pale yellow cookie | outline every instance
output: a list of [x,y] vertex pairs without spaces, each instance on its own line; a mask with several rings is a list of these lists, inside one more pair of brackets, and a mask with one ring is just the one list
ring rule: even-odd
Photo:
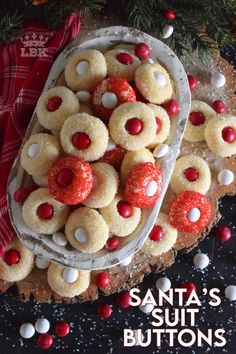
[[[112,77],[115,76],[124,78],[128,81],[133,81],[134,79],[136,69],[141,65],[141,62],[137,56],[126,50],[122,49],[114,49],[107,51],[104,55],[106,60],[108,76]],[[119,60],[119,55],[121,54],[125,54],[126,56],[131,58],[128,64],[124,63]]]
[[118,209],[118,203],[124,200],[124,198],[120,195],[116,195],[112,202],[107,206],[103,208],[99,209],[99,210],[101,214],[105,220],[109,228],[110,233],[111,233],[117,236],[124,237],[132,233],[137,227],[140,221],[141,217],[141,212],[140,208],[132,207],[132,212],[130,216],[128,217],[124,217],[119,214]]
[[106,206],[111,203],[114,198],[118,188],[119,181],[118,174],[112,166],[107,163],[103,162],[98,162],[91,165],[94,181],[93,188],[88,198],[83,201],[83,204],[88,207],[95,208],[101,208]]
[[[62,146],[64,150],[67,154],[75,156],[80,158],[86,161],[94,161],[99,159],[105,152],[108,144],[108,140],[109,136],[108,131],[104,123],[100,119],[85,113],[79,113],[79,114],[71,116],[66,120],[62,128],[60,136]],[[81,138],[76,139],[76,133],[78,136],[78,133],[82,133],[86,135],[88,140],[87,146],[80,146]]]
[[[34,254],[22,245],[18,239],[14,238],[10,243],[5,250],[4,254],[0,259],[0,279],[1,279],[8,282],[12,282],[19,281],[25,278],[29,275],[32,270],[34,266]],[[19,261],[18,263],[10,265],[7,264],[4,259],[5,255],[9,250],[14,250],[18,251],[20,256]]]
[[[79,101],[77,97],[69,88],[60,86],[56,86],[42,93],[39,99],[36,108],[36,112],[40,123],[45,129],[51,130],[60,131],[63,124],[66,118],[71,115],[79,112],[80,106]],[[57,99],[61,99],[61,103],[56,110],[50,110],[50,100],[56,97]]]
[[94,89],[99,82],[103,80],[106,76],[107,72],[107,67],[105,58],[103,54],[97,50],[90,49],[74,53],[69,58],[66,64],[65,69],[65,79],[67,84],[72,90],[81,91],[81,90],[90,91]]
[[153,155],[148,149],[144,148],[143,149],[132,151],[127,151],[125,154],[121,164],[120,172],[120,176],[123,183],[124,183],[131,171],[133,170],[134,166],[140,163],[148,162],[155,163],[155,160]]
[[173,174],[171,180],[170,185],[173,192],[177,194],[185,190],[190,190],[198,192],[202,194],[206,194],[210,187],[211,183],[211,173],[208,165],[206,161],[204,161],[201,157],[191,154],[179,158],[176,162]]
[[[79,295],[85,291],[89,287],[90,281],[90,271],[86,270],[79,270],[67,268],[57,264],[51,263],[48,268],[47,275],[48,284],[53,291],[59,295],[65,297],[71,298]],[[69,273],[71,270],[71,276]],[[75,281],[71,281],[75,279]],[[66,281],[69,280],[70,282]],[[76,278],[77,275],[77,280]]]
[[81,208],[74,210],[70,215],[66,223],[65,228],[65,233],[68,240],[73,247],[82,252],[93,253],[98,251],[104,247],[109,236],[109,232],[108,227],[106,223],[103,218],[96,210],[85,207],[81,207]]
[[[145,147],[149,145],[154,139],[156,135],[156,121],[154,113],[152,109],[145,104],[140,102],[130,102],[121,105],[114,110],[111,116],[109,123],[109,128],[110,134],[113,140],[119,145],[123,147],[128,150],[137,150]],[[135,131],[133,129],[137,123],[140,128],[138,132],[134,134]],[[130,132],[132,127],[132,133]]]
[[[236,154],[236,117],[228,114],[216,116],[210,120],[207,124],[205,131],[205,138],[209,149],[216,153],[216,154],[224,157],[228,157]],[[227,135],[229,139],[230,135],[231,137],[230,141],[227,139]]]
[[191,102],[191,108],[189,118],[187,122],[186,128],[184,136],[184,139],[191,142],[198,142],[203,141],[205,140],[204,133],[206,126],[210,119],[216,115],[215,111],[206,103],[204,102],[195,100]]
[[173,93],[173,89],[169,75],[165,68],[160,65],[156,63],[152,64],[144,63],[136,70],[135,75],[135,83],[137,87],[141,93],[148,101],[152,103],[161,104],[170,99]]
[[157,125],[156,136],[153,141],[148,147],[149,149],[154,148],[157,144],[161,144],[162,143],[167,139],[170,132],[170,120],[169,116],[165,110],[160,106],[159,106],[152,104],[148,104],[148,108],[149,106],[153,111],[155,115]]
[[51,234],[61,229],[64,225],[67,219],[69,212],[69,207],[57,201],[50,196],[47,188],[40,188],[30,193],[30,194],[24,203],[22,209],[22,215],[26,225],[34,231],[40,233],[47,234]]
[[21,165],[29,174],[34,175],[39,175],[41,176],[47,174],[50,170],[52,165],[59,157],[61,152],[61,148],[59,140],[55,137],[48,134],[40,133],[31,136],[25,143],[21,151]]
[[48,187],[48,175],[46,174],[44,175],[32,175],[32,177],[34,181],[38,186],[43,187]]
[[162,212],[160,212],[156,221],[155,225],[159,225],[162,229],[162,236],[160,240],[153,240],[149,238],[152,232],[150,234],[146,241],[141,249],[142,252],[153,256],[159,256],[163,253],[166,252],[172,248],[175,243],[176,242],[178,233],[176,229],[170,225],[168,215]]

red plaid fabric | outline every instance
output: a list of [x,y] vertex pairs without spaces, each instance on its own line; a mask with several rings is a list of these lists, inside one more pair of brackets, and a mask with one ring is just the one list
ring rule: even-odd
[[77,35],[80,27],[80,18],[72,13],[62,30],[56,31],[51,31],[41,25],[34,23],[29,23],[25,25],[24,30],[19,40],[8,45],[0,47],[0,254],[2,254],[5,248],[14,235],[14,231],[10,223],[7,207],[6,196],[6,188],[8,176],[13,162],[21,144],[26,129],[36,104],[38,98],[43,88],[51,67],[56,57],[69,41]]

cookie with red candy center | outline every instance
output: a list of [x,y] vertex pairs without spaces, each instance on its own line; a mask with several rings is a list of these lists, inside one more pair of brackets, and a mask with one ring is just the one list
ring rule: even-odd
[[49,191],[52,197],[63,204],[72,205],[78,204],[88,197],[92,189],[93,185],[93,180],[92,171],[90,166],[87,162],[83,161],[76,157],[72,156],[68,156],[63,158],[59,161],[54,164],[49,173],[48,180],[48,185]]
[[211,205],[207,197],[197,192],[191,191],[183,191],[177,195],[170,205],[169,212],[169,217],[171,225],[175,227],[179,232],[190,233],[197,232],[203,230],[211,219],[212,210]]
[[161,191],[162,185],[162,175],[160,167],[156,167],[153,163],[148,162],[146,163],[141,163],[136,165],[131,172],[125,184],[124,191],[125,198],[129,201],[130,204],[136,207],[144,208],[153,205],[156,200],[159,196]]
[[134,90],[127,80],[122,78],[116,77],[110,77],[105,79],[100,83],[96,87],[92,94],[92,99],[94,114],[99,117],[105,122],[107,123],[114,109],[120,105],[127,102],[132,102],[136,101],[136,95]]

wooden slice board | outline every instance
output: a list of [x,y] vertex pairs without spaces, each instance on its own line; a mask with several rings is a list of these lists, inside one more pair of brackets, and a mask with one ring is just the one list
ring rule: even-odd
[[[203,157],[209,164],[212,175],[212,180],[211,187],[207,194],[212,205],[213,213],[213,217],[210,223],[204,231],[192,234],[179,234],[177,241],[172,249],[158,257],[154,257],[144,254],[140,251],[134,256],[130,265],[125,267],[121,266],[116,266],[107,270],[111,277],[111,282],[108,288],[103,291],[104,295],[109,295],[132,287],[143,281],[144,277],[151,272],[159,272],[164,270],[174,263],[178,252],[188,252],[199,244],[210,231],[220,218],[218,207],[218,199],[225,195],[236,195],[236,179],[228,186],[219,186],[217,179],[217,175],[220,169],[227,168],[233,171],[236,177],[236,157],[227,158],[218,157],[209,151],[205,143],[192,144],[184,141],[181,148],[181,154],[186,154],[193,153]],[[230,64],[218,55],[206,60],[205,64],[200,63],[196,58],[184,58],[184,64],[187,72],[197,76],[200,83],[199,87],[193,95],[193,99],[201,99],[210,104],[214,99],[221,98],[227,103],[229,113],[236,114],[236,98],[234,95],[234,90],[236,86],[236,78],[235,73]],[[47,283],[47,271],[38,269],[35,267],[29,276],[23,280],[14,284],[0,281],[0,292],[4,292],[8,289],[14,286],[15,292],[20,299],[25,300],[32,298],[39,302],[61,302],[72,303],[76,302],[93,301],[98,298],[98,290],[95,284],[94,279],[96,272],[92,272],[92,277],[90,286],[84,293],[77,297],[73,298],[63,298],[52,292]],[[226,77],[227,83],[224,89],[220,89],[219,92],[213,93],[210,81],[210,73],[215,70],[218,65]],[[168,201],[174,196],[169,188],[163,205],[168,204]],[[164,206],[161,210],[165,211]]]

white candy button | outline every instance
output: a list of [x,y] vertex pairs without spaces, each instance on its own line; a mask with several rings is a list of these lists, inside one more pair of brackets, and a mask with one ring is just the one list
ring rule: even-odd
[[234,285],[230,285],[226,287],[225,290],[225,294],[226,298],[230,300],[231,301],[235,301],[236,299],[236,286]]
[[39,333],[41,334],[46,333],[49,331],[50,325],[49,321],[45,318],[40,318],[36,320],[35,325],[35,330]]
[[107,92],[102,95],[102,100],[101,98],[102,104],[103,106],[108,109],[112,109],[115,108],[118,102],[118,98],[117,97],[114,93],[108,92]]
[[116,143],[110,138],[109,137],[108,144],[106,150],[106,152],[110,151],[116,148]]
[[48,268],[48,267],[50,263],[50,262],[42,257],[38,256],[36,256],[35,263],[37,267],[37,268],[41,269],[45,269]]
[[165,293],[165,292],[169,291],[171,287],[171,283],[169,279],[170,278],[164,277],[160,277],[156,282],[156,286],[157,290],[160,290]]
[[169,25],[165,25],[162,31],[162,38],[165,39],[169,38],[173,33],[174,29],[173,26]]
[[225,169],[221,170],[218,174],[218,180],[221,185],[227,185],[231,184],[234,180],[234,175],[232,171],[227,169]]
[[209,264],[209,258],[206,254],[202,253],[199,253],[195,255],[193,259],[193,262],[196,267],[197,268],[202,270],[208,266]]
[[139,308],[142,312],[147,314],[152,312],[154,308],[154,305],[152,304],[147,304],[143,306],[141,305],[140,304]]
[[158,188],[158,186],[157,182],[153,180],[154,181],[149,182],[146,188],[146,196],[151,197],[155,194]]
[[165,87],[166,85],[166,79],[164,75],[159,73],[156,73],[155,76],[156,81],[157,85],[161,87]]
[[76,71],[78,75],[85,75],[87,72],[90,66],[89,62],[85,61],[82,61],[78,63],[76,67]]
[[130,256],[124,259],[124,260],[120,262],[120,265],[125,266],[129,265],[130,264],[132,260],[132,256]]
[[78,278],[78,270],[74,268],[65,268],[63,271],[63,279],[68,283],[74,283]]
[[21,325],[20,330],[20,334],[24,339],[28,339],[32,337],[33,337],[34,333],[35,335],[35,330],[34,326],[30,323],[25,323]]
[[79,242],[81,243],[85,243],[87,240],[87,233],[85,229],[80,227],[81,228],[77,228],[75,232],[75,239]]
[[166,144],[161,144],[156,146],[153,152],[153,156],[156,158],[161,158],[165,156],[168,152],[169,150],[169,146]]
[[191,222],[195,222],[198,221],[201,215],[200,210],[197,208],[194,208],[190,209],[187,216],[189,221]]
[[53,234],[52,237],[54,243],[60,246],[65,246],[67,244],[67,240],[65,236],[62,232],[57,232]]
[[211,83],[214,88],[219,88],[224,86],[226,82],[226,79],[224,75],[219,72],[218,72],[214,74],[213,74],[211,78]]
[[145,63],[152,64],[154,64],[154,60],[150,58],[147,58],[145,61]]
[[89,92],[85,91],[78,91],[76,94],[76,95],[79,99],[79,101],[83,103],[88,102],[91,98],[91,94]]
[[39,144],[35,143],[36,144],[32,144],[28,149],[28,156],[32,158],[36,156],[38,154],[39,150]]

